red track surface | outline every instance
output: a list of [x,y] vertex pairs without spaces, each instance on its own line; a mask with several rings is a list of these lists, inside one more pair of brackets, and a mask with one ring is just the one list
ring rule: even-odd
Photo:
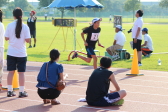
[[[27,72],[25,73],[26,77],[26,90],[30,96],[26,98],[22,98],[12,97],[10,98],[6,97],[6,91],[0,92],[0,112],[12,111],[13,112],[108,112],[112,111],[137,112],[168,112],[168,72],[147,71],[143,70],[139,72],[144,74],[144,76],[130,77],[126,76],[127,73],[130,73],[130,70],[126,69],[122,69],[112,68],[111,69],[116,75],[116,79],[120,85],[121,89],[126,89],[127,95],[125,98],[125,102],[123,106],[101,107],[92,107],[88,106],[85,102],[78,102],[77,100],[80,98],[84,98],[88,79],[93,70],[92,67],[86,66],[68,65],[64,65],[64,70],[69,76],[66,82],[68,86],[66,88],[63,92],[58,99],[61,103],[61,105],[57,105],[53,106],[49,104],[44,105],[42,101],[37,94],[37,88],[35,87],[37,83],[36,78],[38,74],[40,68],[43,63],[37,62],[28,62],[27,67]],[[3,79],[3,85],[6,86],[7,70],[5,73]],[[114,89],[112,85],[110,89]],[[18,90],[16,93],[18,94]],[[6,70],[6,66],[5,69]]]

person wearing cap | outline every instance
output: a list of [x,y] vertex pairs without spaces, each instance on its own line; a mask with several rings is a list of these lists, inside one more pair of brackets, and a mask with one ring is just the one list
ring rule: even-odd
[[[27,21],[27,25],[29,26],[31,38],[35,39],[34,40],[34,46],[32,47],[36,47],[36,23],[37,17],[35,17],[36,12],[35,11],[31,11],[30,14],[30,16]],[[32,48],[31,41],[30,41],[29,45],[30,43],[29,48]]]
[[144,36],[144,41],[145,41],[143,45],[142,46],[141,51],[142,49],[142,53],[145,57],[149,57],[153,51],[154,50],[153,47],[153,42],[151,38],[148,33],[148,29],[147,28],[143,28],[142,33]]
[[[79,55],[78,54],[76,51],[72,57],[72,59],[79,57],[81,59],[88,63],[90,63],[93,57],[93,65],[95,70],[97,67],[97,59],[96,55],[94,51],[96,44],[98,41],[98,45],[101,46],[102,46],[99,41],[100,31],[101,33],[101,28],[99,27],[100,25],[101,18],[96,18],[92,20],[92,22],[91,26],[83,30],[83,32],[81,34],[82,38],[84,42],[85,47],[87,52],[87,58]],[[87,34],[87,38],[85,39],[84,35]]]
[[117,25],[115,30],[116,34],[114,40],[113,45],[106,49],[106,50],[111,56],[115,56],[114,55],[117,49],[122,49],[125,43],[126,39],[126,38],[123,32],[122,31],[122,26],[121,25]]
[[142,15],[143,17],[143,11],[142,10],[138,10],[135,15],[137,18],[137,19],[134,23],[132,30],[133,45],[133,49],[137,49],[138,61],[138,65],[141,66],[142,66],[141,60],[142,58],[141,44],[142,42],[142,31],[141,33],[143,25],[143,20]]
[[2,78],[3,72],[4,58],[4,35],[5,31],[4,26],[2,22],[2,18],[3,14],[2,10],[0,10],[0,92],[2,89]]

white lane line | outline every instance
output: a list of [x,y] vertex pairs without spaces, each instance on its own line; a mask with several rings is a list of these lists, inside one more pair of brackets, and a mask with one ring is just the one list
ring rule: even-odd
[[[65,104],[61,103],[61,105],[69,106],[78,107],[89,108],[98,110],[102,109],[100,110],[111,111],[117,111],[119,110],[106,109],[102,108],[98,108],[86,106],[73,105],[69,104]],[[18,98],[12,98],[4,96],[0,96],[1,97],[3,97],[11,99],[17,99],[27,101],[37,102],[42,103],[44,102],[37,100],[26,99]],[[127,112],[125,111],[119,111],[122,112]]]
[[[150,88],[163,89],[168,89],[168,88],[162,87],[148,86],[141,85],[129,84],[121,83],[117,83],[120,85],[124,85],[125,87],[125,85],[129,86],[140,87],[146,88]],[[73,86],[67,85],[68,86],[73,87],[86,88],[86,87],[77,86]],[[37,84],[37,82],[27,81],[24,82],[35,83]],[[88,81],[86,80],[77,80],[81,82],[84,81]],[[74,79],[68,79],[71,80],[76,80]],[[8,79],[4,79],[2,80],[6,80]]]
[[16,111],[8,110],[4,109],[0,109],[0,111],[2,111],[9,112],[7,111],[12,112],[18,112]]
[[[128,93],[137,94],[146,95],[153,96],[157,96],[168,97],[168,95],[155,94],[145,93],[137,92],[125,91]],[[60,94],[64,94],[74,96],[81,96],[85,97],[86,95],[72,94],[66,93],[65,94],[64,92]],[[29,91],[33,91],[37,92],[37,90],[27,89],[25,89]]]

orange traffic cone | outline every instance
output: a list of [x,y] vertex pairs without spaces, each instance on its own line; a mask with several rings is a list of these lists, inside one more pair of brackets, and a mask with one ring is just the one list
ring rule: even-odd
[[18,75],[18,74],[17,70],[15,70],[12,83],[13,89],[14,90],[18,90],[19,88]]
[[133,61],[132,62],[131,74],[125,74],[130,76],[134,76],[145,75],[143,74],[139,74],[139,69],[138,62],[137,49],[134,49]]
[[[13,89],[14,90],[18,90],[19,88],[18,75],[18,74],[17,70],[15,70],[12,83]],[[7,88],[3,87],[2,90],[7,90]]]

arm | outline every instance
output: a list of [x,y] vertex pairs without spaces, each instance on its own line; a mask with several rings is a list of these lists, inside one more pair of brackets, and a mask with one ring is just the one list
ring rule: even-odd
[[60,73],[59,75],[60,77],[59,81],[64,81],[63,74],[64,73]]
[[116,45],[116,40],[114,40],[113,45]]
[[147,45],[147,41],[145,41],[145,42],[142,46],[142,47]]
[[116,90],[115,91],[111,91],[111,93],[116,92],[120,90],[120,88],[118,84],[115,79],[114,74],[111,74],[111,76],[109,78],[112,83],[114,86]]
[[88,44],[85,39],[84,36],[85,33],[82,32],[81,35],[82,39],[83,39],[85,47],[86,46],[88,46]]

